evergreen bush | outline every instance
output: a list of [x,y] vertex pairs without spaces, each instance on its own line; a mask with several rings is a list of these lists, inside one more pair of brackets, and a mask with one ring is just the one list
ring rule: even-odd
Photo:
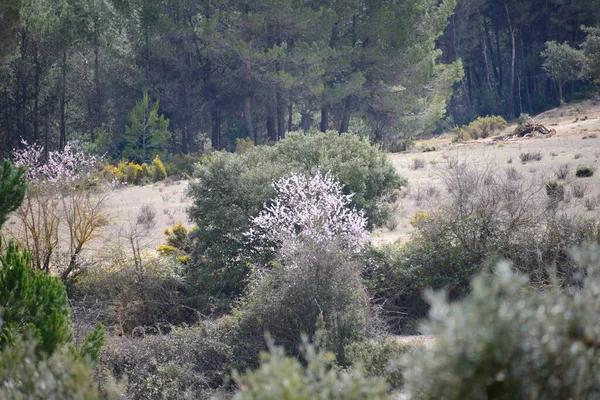
[[407,363],[405,374],[407,398],[425,399],[532,399],[595,399],[600,391],[600,377],[597,372],[600,367],[600,349],[597,332],[600,321],[600,284],[599,253],[597,247],[584,253],[582,267],[588,273],[583,279],[583,287],[572,291],[564,291],[556,287],[549,287],[544,291],[532,290],[525,277],[512,272],[506,263],[498,265],[494,275],[482,274],[473,280],[471,293],[460,303],[449,304],[442,294],[428,296],[432,306],[425,330],[436,337],[426,351],[413,353]]

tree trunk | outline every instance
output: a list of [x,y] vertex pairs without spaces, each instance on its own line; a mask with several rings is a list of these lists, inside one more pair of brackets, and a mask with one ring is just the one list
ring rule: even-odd
[[266,123],[267,135],[270,141],[277,142],[277,108],[274,99],[273,100],[274,95],[270,95],[266,103]]
[[279,92],[278,90],[276,98],[277,120],[277,132],[278,140],[282,140],[285,136],[286,130],[286,110],[284,97],[280,90]]
[[293,116],[293,107],[291,101],[290,101],[288,105],[288,132],[291,132],[292,130]]
[[60,151],[65,147],[66,143],[66,79],[66,69],[67,57],[66,50],[63,50],[62,62],[61,71],[61,82],[60,105],[60,123],[59,146]]
[[347,133],[349,129],[349,125],[350,121],[352,104],[352,97],[348,96],[345,100],[344,105],[344,109],[342,117],[341,125],[340,126],[339,133]]
[[301,127],[304,132],[308,132],[310,129],[313,121],[311,116],[309,112],[303,112],[301,115]]
[[244,116],[247,128],[248,135],[252,141],[256,144],[256,139],[252,119],[252,112],[251,108],[252,102],[252,95],[249,91],[245,96],[244,103]]
[[320,131],[325,133],[328,129],[329,125],[329,111],[327,107],[328,106],[323,106],[321,110],[321,114]]
[[222,150],[221,139],[221,112],[219,104],[215,103],[212,108],[211,116],[212,120],[211,135],[211,144],[214,149],[218,150]]
[[508,101],[508,116],[511,117],[514,115],[514,95],[515,73],[515,62],[516,54],[515,33],[510,16],[507,4],[505,0],[504,3],[509,29],[509,33],[511,37],[511,64],[510,87]]

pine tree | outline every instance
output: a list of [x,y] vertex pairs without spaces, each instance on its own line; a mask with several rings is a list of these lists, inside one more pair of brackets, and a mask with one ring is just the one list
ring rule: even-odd
[[9,214],[19,208],[24,199],[27,187],[27,183],[25,177],[25,169],[22,167],[15,169],[10,161],[5,160],[2,166],[0,166],[0,228],[7,220]]
[[162,153],[165,149],[171,134],[168,129],[169,125],[169,120],[159,113],[159,102],[158,100],[152,104],[149,95],[145,92],[141,100],[137,102],[135,106],[129,114],[130,125],[126,127],[125,133],[123,137],[123,149],[120,156],[140,164],[144,162],[150,163],[156,155]]

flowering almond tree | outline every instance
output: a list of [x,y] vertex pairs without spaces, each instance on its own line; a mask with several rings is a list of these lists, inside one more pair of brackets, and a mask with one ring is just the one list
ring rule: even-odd
[[[22,227],[12,234],[31,252],[33,268],[49,272],[52,260],[56,258],[61,243],[69,243],[68,250],[62,254],[67,259],[61,269],[62,276],[65,280],[78,266],[80,256],[85,244],[98,235],[98,228],[107,224],[107,215],[104,206],[110,184],[102,186],[95,182],[95,168],[100,159],[81,153],[68,144],[62,151],[52,151],[44,158],[44,148],[37,144],[29,144],[23,140],[23,148],[15,151],[13,157],[15,165],[25,167],[29,184],[25,200],[17,213]],[[68,232],[68,238],[62,241],[58,235],[62,232]]]
[[280,179],[272,184],[278,194],[271,203],[265,206],[263,211],[256,217],[251,219],[255,227],[247,233],[252,239],[273,244],[283,255],[292,254],[297,247],[307,242],[318,244],[334,242],[351,251],[359,249],[366,234],[367,221],[363,212],[350,208],[350,202],[352,195],[345,195],[342,190],[343,186],[338,181],[328,174],[317,173],[311,177],[301,174],[294,174]]

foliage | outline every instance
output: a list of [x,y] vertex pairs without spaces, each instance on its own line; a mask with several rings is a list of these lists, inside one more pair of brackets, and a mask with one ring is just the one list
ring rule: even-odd
[[12,164],[9,160],[5,160],[2,166],[0,166],[0,192],[2,195],[0,198],[0,228],[6,222],[10,213],[18,209],[24,200],[27,187],[27,183],[25,177],[25,168],[21,167],[14,169]]
[[[17,338],[11,346],[3,348],[0,354],[0,398],[7,400],[46,399],[83,399],[87,400],[100,399],[98,388],[93,378],[93,372],[90,365],[82,361],[78,361],[66,347],[57,349],[50,357],[38,356],[36,341]],[[111,390],[105,398],[116,399],[118,394]]]
[[470,278],[487,265],[501,259],[511,260],[517,270],[528,275],[532,282],[542,287],[556,276],[565,286],[576,285],[578,271],[570,252],[571,247],[598,240],[596,221],[570,215],[561,209],[561,203],[547,199],[543,182],[528,182],[523,178],[513,179],[492,171],[474,171],[459,163],[443,176],[448,196],[437,210],[419,214],[413,220],[415,232],[404,245],[390,245],[379,248],[370,248],[366,253],[367,269],[365,273],[367,285],[374,299],[382,305],[389,322],[397,332],[411,327],[406,322],[424,315],[428,305],[421,299],[425,288],[445,289],[452,300],[467,295]]
[[165,260],[146,261],[142,270],[135,268],[133,260],[114,257],[111,268],[101,266],[88,268],[78,276],[71,294],[75,320],[80,324],[93,325],[100,322],[107,326],[110,331],[129,334],[137,327],[154,331],[170,324],[178,324],[195,320],[196,316],[186,304],[191,293]]
[[360,369],[345,371],[339,371],[334,368],[332,354],[323,352],[304,338],[301,352],[304,363],[295,358],[285,356],[284,348],[269,345],[270,352],[261,354],[261,365],[259,369],[242,375],[234,373],[234,378],[239,388],[234,398],[239,400],[262,399],[288,399],[297,400],[320,399],[388,399],[386,385],[380,378],[367,378]]
[[70,317],[70,308],[65,287],[59,279],[38,271],[32,271],[29,252],[19,249],[14,242],[10,241],[0,255],[0,304],[2,304],[2,318],[4,322],[1,332],[0,343],[3,349],[14,343],[19,334],[32,334],[39,342],[39,350],[51,355],[58,348],[69,341],[72,336],[72,323]]
[[189,271],[202,286],[202,291],[221,298],[230,299],[237,297],[242,293],[248,273],[248,252],[251,248],[244,234],[251,226],[250,218],[258,215],[264,204],[274,197],[275,193],[272,182],[293,172],[312,175],[318,171],[328,172],[342,184],[345,196],[352,193],[351,206],[363,211],[370,225],[379,226],[390,213],[389,203],[395,199],[399,188],[406,182],[396,172],[384,153],[357,136],[347,134],[341,136],[334,132],[327,133],[291,134],[273,146],[258,146],[243,154],[216,153],[200,162],[196,170],[197,182],[191,183],[189,193],[193,201],[189,211],[190,220],[199,227],[192,235],[194,242],[194,251]]
[[584,27],[583,29],[587,34],[585,41],[582,44],[582,49],[585,56],[585,62],[583,75],[592,78],[596,83],[600,78],[600,28],[596,27]]
[[400,343],[394,338],[385,338],[383,339],[358,342],[352,343],[346,346],[345,351],[348,361],[352,365],[360,364],[367,376],[374,377],[384,378],[386,382],[391,388],[396,389],[402,387],[403,383],[403,366],[399,361],[408,353],[417,350],[409,345]]
[[86,336],[80,346],[77,346],[76,356],[81,360],[92,362],[95,365],[99,360],[100,353],[106,342],[106,332],[102,323],[97,323],[94,329],[90,332]]
[[545,183],[546,194],[550,198],[552,202],[558,202],[564,200],[565,190],[563,185],[556,181],[550,180]]
[[252,238],[263,242],[258,250],[272,248],[278,257],[273,261],[265,264],[256,263],[253,267],[250,284],[236,311],[240,315],[241,323],[250,329],[250,335],[259,336],[267,331],[292,354],[298,350],[300,334],[305,334],[312,338],[320,328],[323,347],[335,352],[338,362],[346,364],[344,349],[346,344],[364,339],[374,327],[374,316],[370,315],[369,301],[361,281],[361,265],[353,258],[362,246],[361,240],[365,235],[365,220],[362,215],[348,208],[350,198],[342,193],[341,185],[329,176],[318,173],[311,178],[295,174],[281,179],[274,184],[278,194],[253,221],[254,227],[248,232]]
[[166,169],[165,168],[163,164],[158,155],[156,155],[152,162],[152,177],[154,182],[162,181],[162,180],[166,179],[167,175]]
[[508,126],[507,122],[503,117],[494,115],[495,116],[478,117],[469,124],[464,126],[455,128],[456,135],[452,141],[457,142],[475,139],[486,138],[495,135]]
[[594,398],[600,387],[597,371],[599,360],[597,337],[599,294],[598,249],[594,247],[593,251],[582,254],[582,268],[588,268],[582,287],[572,291],[562,291],[555,287],[542,291],[530,290],[526,277],[511,272],[508,264],[502,263],[496,267],[494,277],[484,273],[472,280],[472,293],[459,303],[449,304],[442,294],[428,296],[432,306],[426,328],[428,333],[435,335],[435,340],[427,351],[413,354],[404,375],[408,398],[432,399],[436,398],[453,399],[476,398],[499,399],[537,399]]
[[578,177],[592,177],[595,171],[593,167],[589,166],[578,166],[575,172],[575,176]]
[[125,132],[122,138],[122,150],[120,154],[121,158],[129,159],[138,163],[151,162],[152,157],[164,151],[171,134],[168,129],[170,121],[158,113],[159,105],[158,100],[151,105],[150,96],[145,91],[141,100],[137,102],[135,106],[130,112],[128,117],[130,125],[126,127]]
[[546,47],[541,53],[541,56],[544,60],[542,66],[547,75],[557,82],[559,90],[559,100],[564,102],[563,95],[563,87],[565,83],[578,79],[582,74],[582,70],[585,63],[585,56],[582,51],[571,47],[567,42],[560,44],[555,41],[550,41],[545,43]]
[[110,337],[106,349],[102,354],[99,368],[104,374],[118,379],[127,378],[126,391],[127,398],[164,399],[178,399],[183,398],[208,399],[212,391],[223,384],[233,355],[225,340],[214,333],[210,324],[201,326],[177,329],[166,335],[157,335],[142,337]]
[[157,154],[151,165],[145,163],[139,164],[132,162],[121,161],[115,165],[108,163],[101,164],[101,173],[106,180],[111,181],[128,184],[142,185],[151,181],[154,182],[165,180],[167,176],[166,170]]
[[538,151],[536,152],[521,152],[519,156],[522,163],[525,163],[531,161],[541,161],[543,157],[542,153]]
[[313,337],[320,326],[325,335],[323,346],[335,353],[339,362],[345,364],[344,346],[353,342],[363,340],[369,334],[368,329],[373,327],[375,317],[370,315],[369,301],[361,280],[361,264],[349,257],[344,249],[330,242],[326,243],[305,242],[302,246],[296,248],[293,257],[283,257],[278,263],[262,268],[258,267],[254,270],[247,293],[241,300],[236,311],[249,331],[249,335],[259,337],[266,331],[289,352],[294,353],[298,348],[300,335],[303,333]]

